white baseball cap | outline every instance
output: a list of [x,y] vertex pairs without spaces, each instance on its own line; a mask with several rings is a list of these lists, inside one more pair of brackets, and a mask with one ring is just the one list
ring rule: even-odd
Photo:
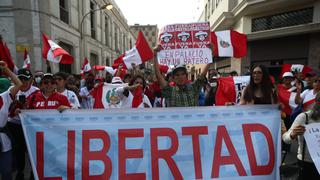
[[282,77],[283,78],[288,77],[292,77],[293,78],[294,77],[292,73],[290,72],[285,72]]
[[112,84],[123,84],[123,82],[121,78],[119,77],[113,77],[112,82]]

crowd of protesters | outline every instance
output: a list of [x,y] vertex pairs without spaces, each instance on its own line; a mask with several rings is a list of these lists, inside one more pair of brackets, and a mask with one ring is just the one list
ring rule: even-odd
[[[122,88],[117,88],[115,92],[121,101],[126,102],[132,101],[134,95],[139,88],[143,101],[143,105],[139,108],[173,107],[206,106],[214,106],[217,97],[215,96],[219,83],[220,73],[209,64],[203,70],[194,82],[188,81],[188,72],[185,66],[177,66],[171,71],[162,71],[156,59],[156,55],[159,49],[155,48],[153,61],[154,65],[154,74],[133,65],[133,70],[123,72],[121,64],[113,78],[110,73],[106,73],[104,78],[98,78],[91,72],[83,73],[83,79],[77,78],[80,76],[59,72],[55,74],[39,72],[32,73],[29,69],[19,69],[17,76],[9,70],[4,62],[0,61],[1,76],[0,81],[0,114],[0,173],[3,179],[12,179],[12,172],[16,170],[16,175],[15,179],[24,179],[25,159],[25,154],[27,150],[20,121],[19,114],[23,109],[55,109],[61,112],[67,109],[90,109],[97,108],[98,99],[95,99],[95,95],[101,86],[106,83],[115,84],[126,84]],[[287,72],[282,75],[282,83],[276,84],[270,77],[267,67],[259,65],[254,67],[250,74],[250,83],[243,89],[239,105],[272,104],[279,104],[282,111],[282,129],[283,139],[285,143],[289,143],[298,138],[299,148],[297,157],[300,163],[302,154],[301,145],[303,140],[302,136],[305,130],[306,119],[304,114],[300,114],[293,121],[290,117],[290,112],[283,111],[283,105],[279,102],[277,94],[279,87],[291,92],[296,92],[295,102],[300,105],[304,105],[301,112],[305,112],[309,118],[309,123],[320,123],[320,76],[314,72],[311,72],[305,75],[298,73]],[[306,151],[304,171],[305,177],[320,178],[306,147]],[[315,100],[313,102],[305,105],[305,102],[310,98]],[[286,151],[290,151],[290,146],[282,146]],[[124,102],[121,107],[131,107]],[[233,72],[230,76],[237,76],[237,72]],[[234,105],[233,101],[225,105]]]

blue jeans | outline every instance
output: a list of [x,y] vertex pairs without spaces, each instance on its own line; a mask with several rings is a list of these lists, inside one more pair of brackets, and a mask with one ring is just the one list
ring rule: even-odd
[[4,152],[0,152],[0,175],[1,175],[3,180],[11,180],[12,178],[12,151],[10,150],[11,151]]

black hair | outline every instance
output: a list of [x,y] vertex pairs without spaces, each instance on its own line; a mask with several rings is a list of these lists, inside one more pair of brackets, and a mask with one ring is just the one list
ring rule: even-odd
[[60,77],[65,80],[68,78],[69,74],[64,72],[58,72],[54,74],[54,77],[58,77],[56,76]]
[[145,78],[141,75],[135,75],[131,80],[129,84],[130,86],[133,85],[134,85],[134,82],[137,81],[135,80],[139,78],[143,80],[143,89],[145,89],[146,85],[146,83]]
[[[252,69],[250,77],[250,82],[246,89],[244,93],[244,100],[248,102],[252,102],[254,100],[255,96],[255,91],[258,89],[259,85],[262,92],[262,102],[270,103],[271,105],[273,99],[274,99],[276,103],[277,99],[277,97],[273,90],[274,87],[271,80],[268,69],[265,66],[261,65],[257,65]],[[253,70],[258,67],[261,69],[262,73],[262,81],[259,83],[261,84],[255,84],[253,78]]]

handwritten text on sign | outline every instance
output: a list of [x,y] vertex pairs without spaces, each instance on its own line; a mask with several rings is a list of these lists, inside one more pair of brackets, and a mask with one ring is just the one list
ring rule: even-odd
[[311,123],[306,126],[306,130],[304,135],[307,145],[310,155],[319,173],[320,173],[320,123]]
[[229,178],[236,179],[242,176],[248,179],[254,179],[258,176],[267,179],[278,179],[279,151],[280,146],[279,139],[279,114],[277,109],[268,107],[244,107],[238,108],[229,107],[209,108],[177,108],[142,110],[98,110],[93,112],[85,111],[69,111],[61,114],[55,111],[33,111],[23,112],[25,134],[28,138],[28,144],[33,166],[40,180],[49,177],[56,177],[64,179],[121,179],[125,178],[146,179],[192,179]]
[[161,51],[157,54],[158,60],[160,64],[168,65],[193,64],[207,64],[212,62],[212,53],[210,44],[210,25],[206,22],[201,23],[176,24],[164,26],[160,31],[158,40],[161,48]]

